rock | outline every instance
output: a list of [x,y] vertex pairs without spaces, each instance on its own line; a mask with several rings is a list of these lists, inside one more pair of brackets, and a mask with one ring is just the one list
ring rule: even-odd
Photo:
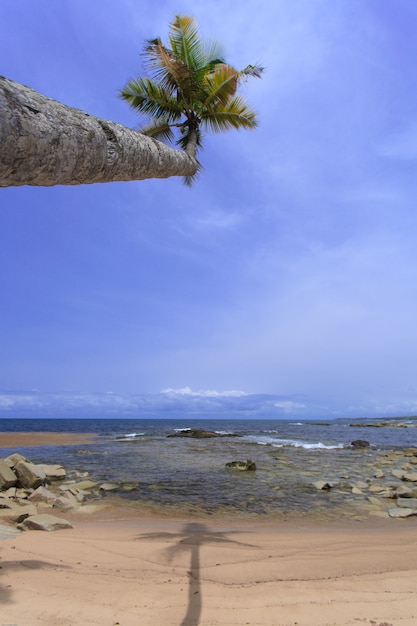
[[53,493],[44,487],[40,485],[27,499],[31,502],[37,502],[50,503],[55,500],[57,496]]
[[0,523],[0,540],[3,539],[12,539],[21,533],[15,527],[7,525]]
[[45,483],[46,475],[42,468],[36,465],[25,461],[21,461],[15,465],[14,469],[20,483],[23,487],[28,488],[33,488],[35,489]]
[[381,470],[376,470],[374,474],[374,478],[380,478],[380,479],[385,477],[385,475],[383,471]]
[[14,473],[9,465],[4,459],[0,459],[0,489],[5,490],[9,488],[14,486],[17,482],[17,477],[15,473]]
[[0,509],[0,519],[15,523],[19,523],[29,516],[37,514],[37,510],[35,504],[28,504],[20,505],[15,503],[10,502],[10,509]]
[[404,471],[403,470],[399,470],[395,469],[393,470],[391,470],[391,475],[396,478],[403,480],[404,475]]
[[45,473],[47,480],[50,481],[63,480],[66,476],[66,471],[62,466],[58,465],[53,465],[41,464],[36,466],[41,468]]
[[69,486],[70,489],[73,488],[80,490],[89,490],[93,489],[98,488],[98,483],[91,480],[84,480],[77,483],[70,485]]
[[403,476],[403,480],[411,482],[417,482],[417,473],[405,473]]
[[117,484],[107,482],[99,485],[99,489],[103,491],[111,491],[116,490],[119,488]]
[[11,498],[16,498],[16,495],[17,491],[16,487],[11,487],[5,491],[4,494],[6,497]]
[[390,517],[397,518],[404,518],[409,517],[415,515],[417,515],[417,510],[409,508],[393,508],[388,510],[388,513]]
[[398,497],[411,498],[417,498],[417,488],[415,487],[410,487],[403,485],[405,486],[402,485],[395,490],[395,495],[398,499]]
[[63,510],[68,510],[78,508],[79,504],[76,498],[69,493],[64,496],[60,496],[55,499],[53,503],[53,508],[57,508]]
[[176,437],[195,438],[199,438],[199,439],[203,438],[224,437],[239,436],[236,434],[229,434],[219,433],[215,431],[211,431],[200,429],[183,429],[171,434],[167,435],[167,437]]
[[22,530],[40,530],[49,532],[64,529],[73,528],[71,524],[67,521],[58,517],[53,516],[48,514],[38,514],[30,516],[23,521],[19,526]]
[[13,453],[15,454],[10,455],[4,459],[5,461],[9,466],[9,467],[14,468],[17,463],[22,462],[20,461],[29,462],[27,458],[22,455],[18,453]]
[[356,449],[363,449],[368,448],[370,447],[370,443],[368,441],[359,439],[351,442],[351,446]]
[[397,498],[396,502],[398,507],[405,508],[409,508],[416,509],[417,511],[417,498]]
[[256,463],[249,459],[245,462],[241,461],[234,461],[226,463],[226,468],[231,469],[235,469],[239,471],[255,471],[256,469]]
[[319,490],[329,490],[334,487],[334,483],[326,481],[317,481],[313,483],[314,487]]

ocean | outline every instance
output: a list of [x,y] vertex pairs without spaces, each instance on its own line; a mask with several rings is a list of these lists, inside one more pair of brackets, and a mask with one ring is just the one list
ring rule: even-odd
[[[4,419],[0,420],[0,432],[48,432],[95,433],[95,442],[74,445],[19,448],[19,452],[35,463],[60,463],[70,472],[87,472],[92,479],[116,483],[119,488],[108,497],[117,497],[130,506],[171,515],[262,517],[291,518],[306,515],[317,518],[359,518],[367,508],[367,500],[352,493],[352,484],[365,480],[374,474],[380,460],[391,451],[417,446],[417,418],[403,418],[404,426],[370,427],[376,420],[354,420],[336,419],[328,422],[287,420],[141,419]],[[225,436],[219,438],[198,439],[169,436],[189,428],[215,431]],[[253,460],[257,469],[253,472],[240,472],[226,468],[227,462]],[[318,490],[313,484],[320,480],[337,483],[338,489]],[[352,449],[351,442],[359,439],[368,441],[371,447],[364,449]],[[11,449],[0,449],[0,458],[11,454]]]

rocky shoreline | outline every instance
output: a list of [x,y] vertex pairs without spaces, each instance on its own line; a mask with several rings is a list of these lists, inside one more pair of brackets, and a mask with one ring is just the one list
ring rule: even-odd
[[5,458],[0,460],[0,524],[14,525],[19,531],[28,530],[36,530],[53,531],[72,527],[71,523],[59,516],[50,514],[51,512],[78,511],[85,513],[93,513],[103,508],[101,503],[86,503],[94,499],[98,500],[103,493],[119,488],[111,483],[98,483],[89,479],[86,472],[73,472],[70,476],[61,465],[35,464],[19,453],[15,453]]
[[[102,499],[107,493],[124,491],[134,488],[134,484],[99,482],[90,479],[87,472],[74,471],[69,473],[60,465],[35,464],[20,454],[16,452],[5,458],[0,458],[0,526],[6,532],[5,524],[17,532],[25,530],[41,530],[50,531],[73,527],[71,523],[61,517],[62,513],[96,513],[108,506]],[[371,468],[362,472],[353,481],[349,475],[327,476],[323,473],[320,479],[311,482],[311,490],[318,492],[337,492],[346,503],[356,502],[359,509],[369,515],[396,519],[417,516],[417,448],[407,448],[399,450],[382,452],[375,456]],[[256,470],[254,461],[233,461],[226,464],[227,469]],[[366,454],[366,446],[359,445],[355,454]]]

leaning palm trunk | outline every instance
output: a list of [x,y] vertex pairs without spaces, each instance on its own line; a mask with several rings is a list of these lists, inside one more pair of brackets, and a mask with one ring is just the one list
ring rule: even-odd
[[41,186],[88,184],[102,182],[141,180],[149,178],[166,178],[172,176],[193,176],[198,168],[197,162],[190,153],[169,148],[165,144],[118,124],[102,120],[48,98],[25,86],[0,76],[0,187],[28,185]]

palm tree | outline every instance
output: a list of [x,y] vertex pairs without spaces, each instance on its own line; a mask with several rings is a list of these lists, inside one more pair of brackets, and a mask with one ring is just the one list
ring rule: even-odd
[[[145,66],[151,73],[151,78],[143,77],[129,80],[120,93],[121,97],[139,113],[151,119],[149,123],[140,129],[141,132],[154,138],[171,141],[175,139],[175,129],[179,135],[176,143],[195,160],[197,151],[202,145],[202,130],[220,132],[234,128],[238,129],[243,128],[252,129],[257,126],[256,114],[237,93],[238,86],[244,80],[250,77],[260,77],[264,69],[257,65],[249,65],[240,72],[225,62],[220,45],[215,43],[207,44],[201,39],[196,22],[191,16],[177,15],[170,26],[169,47],[164,46],[160,38],[149,40],[144,48]],[[186,176],[183,181],[190,185],[195,176]]]
[[184,151],[173,149],[154,139],[115,123],[95,117],[51,99],[23,85],[0,76],[0,187],[28,185],[38,186],[75,185],[193,175],[198,169],[198,163]]

